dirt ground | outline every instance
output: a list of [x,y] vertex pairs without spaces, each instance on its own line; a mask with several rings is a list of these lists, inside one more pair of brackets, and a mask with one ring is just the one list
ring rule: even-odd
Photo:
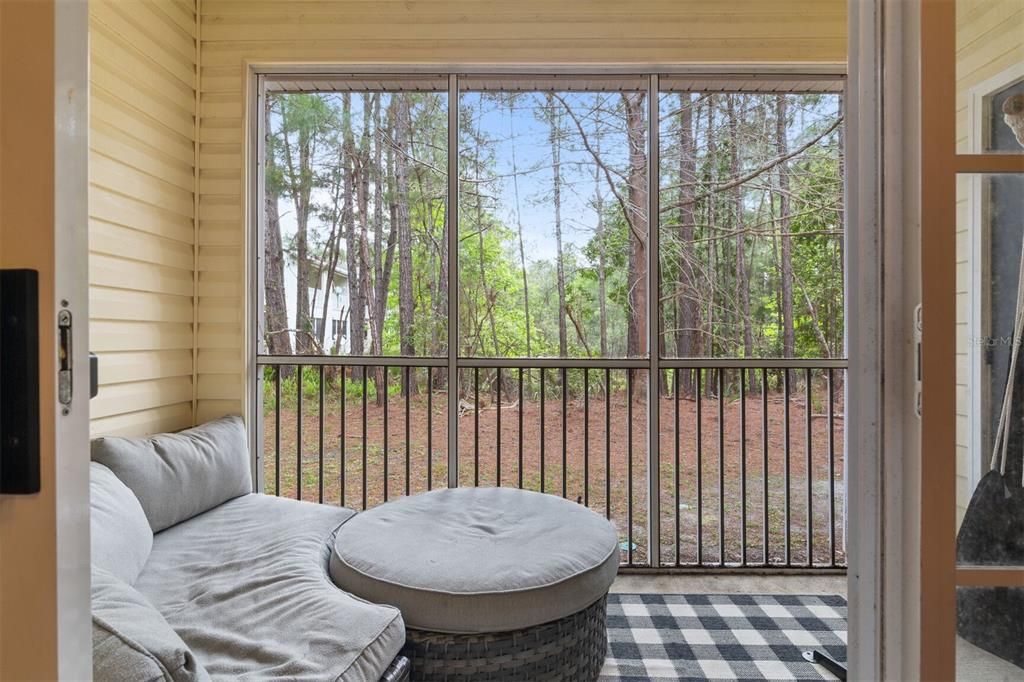
[[[661,550],[663,563],[696,564],[698,543],[704,563],[738,564],[744,556],[750,564],[808,564],[808,526],[812,527],[810,552],[816,564],[843,563],[843,421],[841,400],[835,403],[831,441],[824,390],[814,389],[809,434],[803,394],[790,396],[788,458],[785,401],[781,394],[769,394],[765,416],[761,396],[746,399],[744,426],[739,400],[701,399],[701,432],[698,448],[696,400],[660,399],[660,450]],[[538,401],[490,405],[475,414],[471,404],[459,417],[459,484],[517,486],[567,496],[611,518],[625,544],[632,534],[632,562],[647,564],[646,511],[647,482],[646,399],[635,394],[631,410],[624,392],[612,393],[609,405],[602,399],[568,400],[564,415],[560,398],[548,399],[542,416]],[[434,392],[429,413],[425,393],[409,399],[395,395],[389,398],[385,447],[385,410],[369,402],[364,423],[361,400],[348,399],[344,416],[344,458],[341,453],[343,420],[339,400],[328,400],[324,408],[323,453],[321,459],[319,405],[311,400],[303,404],[301,466],[297,437],[297,409],[283,405],[278,435],[272,399],[265,407],[264,452],[266,492],[361,509],[401,496],[448,485],[446,393]]]

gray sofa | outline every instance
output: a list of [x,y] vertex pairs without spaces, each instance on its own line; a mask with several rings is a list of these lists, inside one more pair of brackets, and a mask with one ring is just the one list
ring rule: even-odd
[[405,627],[398,609],[366,602],[335,587],[326,572],[336,530],[354,514],[352,510],[253,494],[242,419],[230,416],[184,432],[142,439],[104,438],[93,441],[91,472],[92,581],[94,676],[96,680],[152,680],[263,679],[367,681],[407,679],[409,663],[398,654],[405,642]]

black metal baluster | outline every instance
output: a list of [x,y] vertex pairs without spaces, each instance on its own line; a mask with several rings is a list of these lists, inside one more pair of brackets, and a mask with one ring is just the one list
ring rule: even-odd
[[814,564],[813,553],[813,514],[812,445],[812,374],[810,368],[805,368],[805,409],[806,479],[806,494],[807,498],[806,519],[806,536],[807,565],[812,568]]
[[561,370],[561,399],[562,397],[561,422],[562,468],[562,494],[563,498],[567,498],[567,481],[568,477],[567,462],[567,405],[568,395],[567,368],[563,367]]
[[343,365],[340,369],[340,388],[341,390],[340,399],[340,470],[339,474],[340,480],[340,504],[343,508],[346,503],[346,453],[347,446],[346,427],[346,421],[347,417],[346,410],[347,406],[346,385],[346,369]]
[[518,370],[518,452],[518,488],[523,489],[524,440],[523,428],[524,416],[524,372],[522,366]]
[[282,365],[277,365],[275,373],[275,495],[280,497],[280,454],[281,428],[280,424],[281,418],[281,377]]
[[830,566],[834,567],[836,563],[835,520],[835,453],[834,430],[834,382],[833,369],[829,368],[828,373],[827,387],[828,393],[828,476],[829,506],[829,548]]
[[479,413],[480,409],[479,402],[479,368],[473,368],[474,380],[474,486],[479,486]]
[[584,506],[589,507],[589,368],[583,368],[584,389]]
[[633,566],[633,443],[632,433],[633,431],[632,378],[633,371],[631,367],[627,372],[627,489],[627,524],[628,528],[627,547],[627,563]]
[[501,368],[496,368],[496,396],[497,400],[496,407],[496,486],[501,488],[501,451],[502,431],[501,408],[502,397]]
[[545,372],[543,367],[539,369],[540,377],[540,492],[546,492],[545,454]]
[[718,415],[718,489],[719,496],[718,523],[719,566],[723,566],[725,562],[725,495],[724,484],[725,480],[724,473],[725,456],[724,449],[724,423],[725,419],[724,410],[724,369],[720,368],[717,373]]
[[405,458],[405,496],[410,495],[411,481],[410,474],[411,452],[411,427],[410,423],[411,413],[410,401],[411,397],[411,367],[405,366],[405,443],[406,447]]
[[704,376],[703,368],[696,368],[696,422],[695,426],[696,468],[696,497],[697,513],[696,528],[697,562],[698,567],[703,565],[703,480],[702,447],[703,428],[702,419],[702,403]]
[[433,391],[432,378],[432,367],[427,366],[427,371],[427,466],[427,491],[432,490],[432,463],[433,459],[432,446],[432,423],[433,419],[432,400]]
[[323,504],[324,482],[324,380],[324,367],[321,363],[319,366],[319,402],[318,423],[319,427],[318,442],[318,503]]
[[761,432],[762,438],[762,503],[763,523],[762,527],[763,563],[768,566],[769,560],[769,467],[768,394],[768,368],[762,368],[762,390],[761,394],[762,408]]
[[784,401],[784,486],[785,495],[784,502],[784,565],[791,566],[791,518],[790,501],[791,487],[790,483],[791,455],[790,412],[790,372],[787,368],[783,373]]
[[681,464],[680,449],[681,434],[680,429],[680,371],[677,367],[673,372],[674,386],[674,448],[675,466],[674,470],[675,544],[676,548],[675,557],[675,565],[679,566],[681,562],[681,516],[680,507],[681,503],[680,494],[680,468]]
[[296,499],[302,499],[302,445],[303,407],[303,365],[297,365],[297,421],[296,460]]
[[362,470],[361,474],[362,482],[362,509],[366,510],[368,499],[368,477],[367,473],[368,465],[367,432],[367,411],[368,375],[369,367],[362,367],[362,374]]
[[383,411],[383,499],[386,503],[389,498],[389,400],[388,380],[389,367],[385,365],[382,369]]
[[611,420],[610,369],[606,367],[605,372],[605,505],[606,519],[610,520],[611,516],[610,510],[611,492],[611,440],[610,436]]
[[740,370],[740,457],[741,511],[740,515],[741,525],[741,565],[746,567],[747,561],[747,451],[746,402],[747,388],[746,383],[748,376],[747,370]]

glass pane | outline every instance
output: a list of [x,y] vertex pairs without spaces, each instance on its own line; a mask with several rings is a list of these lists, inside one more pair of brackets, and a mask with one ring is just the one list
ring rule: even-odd
[[957,472],[958,560],[961,565],[1024,566],[1024,356],[1018,356],[1024,325],[1024,293],[1019,288],[1024,244],[1024,174],[965,174],[958,177],[957,267]]
[[959,587],[957,591],[957,680],[984,682],[1008,681],[1024,679],[1024,588],[973,588]]
[[844,357],[843,210],[841,96],[835,93],[779,94],[690,92],[663,92],[660,97],[660,228],[662,351],[664,357]]
[[460,99],[460,355],[510,357],[632,357],[646,354],[647,141],[646,93],[605,84],[611,91],[525,90],[542,83],[507,82],[479,80],[480,90],[462,92]]
[[270,354],[300,354],[441,356],[447,352],[447,286],[445,209],[447,168],[447,93],[419,90],[422,84],[400,91],[267,92],[265,169],[266,185],[263,291],[264,314],[263,341]]
[[956,17],[957,147],[958,153],[1024,153],[1024,0],[957,0]]

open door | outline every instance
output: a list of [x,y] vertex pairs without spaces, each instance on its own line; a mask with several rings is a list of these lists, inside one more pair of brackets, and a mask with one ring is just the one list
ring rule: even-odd
[[921,581],[921,675],[923,679],[1020,679],[1024,674],[1024,467],[1024,355],[1020,352],[1024,320],[1024,289],[1021,285],[1024,221],[1024,6],[1021,0],[923,0],[921,8],[921,179],[923,328],[920,354],[922,440]]
[[[0,438],[5,472],[33,471],[31,482],[5,481],[0,499],[0,680],[89,679],[91,674],[88,443],[87,235],[88,67],[86,2],[25,1],[0,2],[0,229],[0,268],[34,272],[37,296],[25,296],[27,313],[4,318],[4,366],[10,368],[11,339],[19,338],[25,355],[38,350],[38,372],[6,372],[0,376],[5,401],[22,402],[18,424],[5,423]],[[4,277],[0,296],[10,300],[24,291],[15,278]],[[13,434],[31,432],[35,441],[30,448]],[[17,325],[12,320],[33,320],[36,324]]]

